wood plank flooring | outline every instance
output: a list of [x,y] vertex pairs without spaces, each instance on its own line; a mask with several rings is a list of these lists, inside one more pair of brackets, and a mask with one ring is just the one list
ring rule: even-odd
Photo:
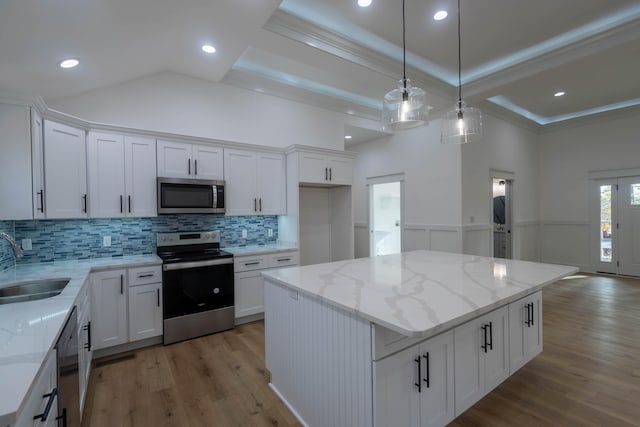
[[[517,372],[483,399],[451,423],[449,427],[495,426],[640,426],[640,280],[615,277],[586,275],[581,277],[563,280],[549,286],[543,292],[544,326],[544,352]],[[83,426],[298,426],[297,421],[267,385],[264,375],[264,326],[262,322],[254,322],[229,331],[169,346],[156,346],[136,351],[135,358],[94,368],[89,386]]]

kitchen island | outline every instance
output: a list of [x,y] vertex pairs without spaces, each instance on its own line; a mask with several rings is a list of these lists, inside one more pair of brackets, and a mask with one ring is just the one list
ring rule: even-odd
[[401,254],[282,269],[265,272],[265,336],[266,366],[271,376],[270,385],[302,422],[310,426],[443,426],[464,411],[542,350],[542,309],[541,288],[578,270],[573,267],[427,251],[414,251]]

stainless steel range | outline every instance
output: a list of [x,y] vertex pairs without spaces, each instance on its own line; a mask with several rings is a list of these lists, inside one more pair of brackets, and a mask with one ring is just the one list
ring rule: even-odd
[[233,255],[220,249],[220,236],[218,231],[205,231],[207,232],[157,233],[157,254],[163,261],[163,293],[164,345],[234,328],[234,284]]

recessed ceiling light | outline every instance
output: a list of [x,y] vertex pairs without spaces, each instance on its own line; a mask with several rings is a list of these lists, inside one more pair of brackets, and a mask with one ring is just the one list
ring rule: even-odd
[[60,62],[59,65],[62,68],[67,69],[76,67],[79,63],[80,62],[76,59],[70,58],[72,59],[67,59]]
[[346,135],[345,134],[344,139],[352,139],[352,136],[350,135]]
[[437,11],[433,16],[433,19],[437,21],[443,20],[444,19],[448,16],[448,12],[444,10],[439,10],[441,11]]
[[358,0],[358,5],[361,7],[367,7],[371,5],[372,1],[373,0]]
[[216,48],[214,46],[207,44],[206,44],[201,47],[204,52],[207,53],[211,54],[216,52]]
[[560,92],[556,92],[554,95],[554,97],[560,97],[565,95],[565,92],[563,91],[558,91]]

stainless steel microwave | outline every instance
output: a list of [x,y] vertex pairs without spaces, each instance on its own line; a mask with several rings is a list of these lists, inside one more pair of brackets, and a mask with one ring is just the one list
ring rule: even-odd
[[207,180],[157,177],[157,210],[158,214],[201,213],[225,213],[225,182],[222,180]]

